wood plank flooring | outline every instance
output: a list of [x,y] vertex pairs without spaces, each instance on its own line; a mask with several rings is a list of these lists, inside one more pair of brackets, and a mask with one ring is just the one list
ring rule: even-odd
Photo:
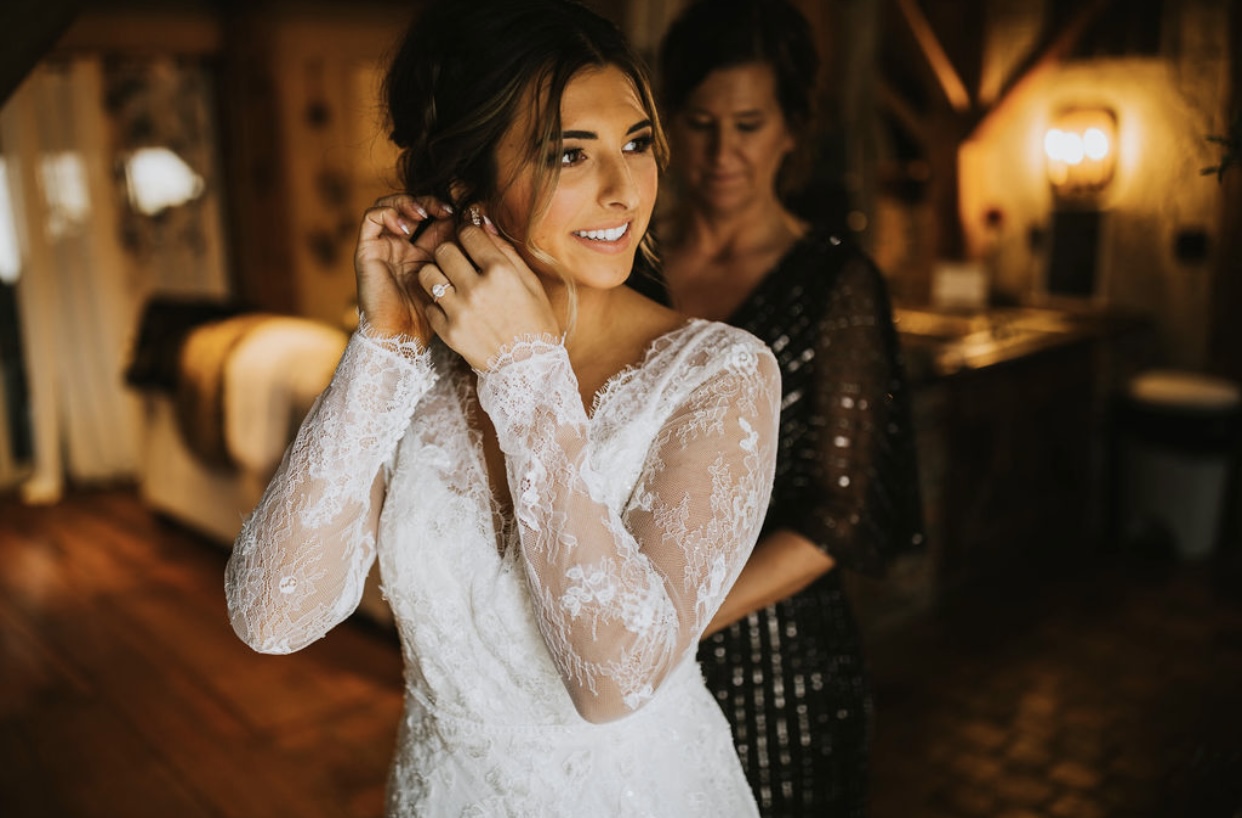
[[[227,621],[222,586],[225,550],[153,517],[129,491],[78,492],[54,508],[28,508],[0,497],[0,818],[378,818],[401,705],[400,653],[394,635],[349,621],[318,643],[286,658],[256,655],[235,638]],[[1060,577],[1009,578],[966,595],[870,645],[877,704],[871,818],[1238,818],[1242,813],[1242,548],[1213,563],[1182,565],[1106,557],[1089,561]]]
[[374,818],[383,814],[383,787],[402,705],[400,653],[393,635],[351,620],[311,647],[285,658],[255,654],[234,636],[227,620],[222,585],[225,550],[148,513],[128,490],[80,493],[56,507],[32,508],[0,498],[0,814],[6,818],[156,818]]

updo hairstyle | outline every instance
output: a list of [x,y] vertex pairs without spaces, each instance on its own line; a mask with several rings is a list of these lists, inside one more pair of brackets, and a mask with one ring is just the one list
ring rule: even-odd
[[[559,163],[546,160],[562,152],[560,103],[567,84],[581,70],[615,66],[630,78],[654,127],[653,151],[661,170],[666,166],[668,150],[646,68],[614,24],[574,0],[439,0],[415,19],[390,65],[383,90],[392,141],[401,149],[397,170],[405,193],[436,196],[463,214],[471,204],[493,204],[513,178],[502,179],[496,160],[498,144],[511,126],[521,118],[524,105],[532,105],[527,158],[533,168],[535,181],[526,234],[545,206],[559,174]],[[645,237],[642,251],[651,252]]]

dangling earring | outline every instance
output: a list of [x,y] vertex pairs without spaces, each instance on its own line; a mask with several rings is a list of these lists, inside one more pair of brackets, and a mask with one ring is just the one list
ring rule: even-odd
[[476,226],[481,226],[483,223],[483,219],[478,205],[471,205],[468,210],[469,217],[472,224]]

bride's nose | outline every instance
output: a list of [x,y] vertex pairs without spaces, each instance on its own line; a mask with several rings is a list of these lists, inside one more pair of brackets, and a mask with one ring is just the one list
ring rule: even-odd
[[633,171],[624,157],[618,157],[608,162],[601,168],[600,191],[600,203],[606,207],[613,208],[634,209],[639,203],[639,186],[634,178]]

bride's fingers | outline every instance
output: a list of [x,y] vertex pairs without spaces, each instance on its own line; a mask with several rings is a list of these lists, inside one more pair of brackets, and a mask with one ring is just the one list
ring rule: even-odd
[[442,312],[448,306],[441,302],[456,294],[456,287],[453,282],[440,266],[433,263],[429,263],[422,266],[418,271],[417,276],[420,292],[424,301],[439,308]]
[[455,211],[449,204],[430,196],[416,197],[405,194],[395,194],[381,198],[380,202],[394,207],[399,210],[406,219],[413,223],[412,231],[406,236],[421,250],[428,252],[447,235],[447,231],[437,230],[436,226],[451,223],[451,217]]
[[419,221],[431,218],[446,218],[455,212],[451,205],[432,196],[414,196],[403,193],[385,195],[375,202],[375,206],[392,206],[414,221]]
[[404,194],[395,194],[379,198],[365,213],[359,236],[359,241],[373,241],[384,237],[385,231],[395,238],[401,237],[411,241],[418,239],[417,246],[427,252],[444,238],[438,235],[427,241],[422,238],[427,233],[444,233],[426,229],[432,226],[447,223],[447,217],[454,212],[451,206],[433,197],[415,197]]
[[467,288],[473,284],[478,274],[476,266],[457,243],[450,241],[445,241],[438,245],[433,252],[435,263],[452,281],[456,288]]
[[529,286],[539,286],[538,279],[517,251],[508,241],[498,234],[494,234],[482,227],[467,224],[458,231],[458,239],[475,266],[481,271],[496,265],[501,265],[511,268],[523,282]]
[[433,218],[421,223],[411,239],[411,246],[421,253],[423,260],[429,260],[433,257],[435,249],[441,244],[454,238],[454,224],[452,219],[439,219]]
[[364,242],[372,241],[382,238],[386,232],[393,236],[399,236],[412,237],[417,221],[404,215],[394,205],[376,205],[365,211],[360,228],[359,241]]

